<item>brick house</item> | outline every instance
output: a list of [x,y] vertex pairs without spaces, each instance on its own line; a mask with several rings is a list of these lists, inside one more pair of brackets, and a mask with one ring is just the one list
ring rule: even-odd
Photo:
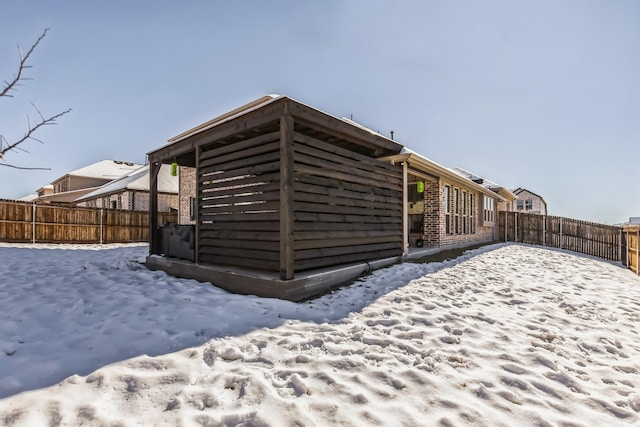
[[[510,202],[516,196],[507,191],[501,194],[409,150],[397,142],[350,120],[335,117],[285,96],[269,95],[256,100],[177,135],[166,145],[148,153],[150,165],[150,223],[155,224],[159,200],[158,173],[166,165],[175,161],[179,166],[179,227],[175,232],[151,227],[150,252],[145,264],[150,268],[211,283],[233,292],[295,300],[302,299],[354,278],[365,272],[401,261],[419,249],[457,247],[497,240],[497,204]],[[165,234],[188,252],[185,258],[166,256]],[[178,242],[177,230],[184,239]]]
[[69,172],[55,180],[49,185],[43,187],[38,190],[38,196],[34,201],[37,203],[53,203],[75,205],[75,200],[85,195],[98,189],[99,187],[139,169],[143,165],[130,162],[115,160],[103,160]]
[[499,204],[508,204],[516,197],[511,192],[494,184],[493,186],[484,185],[475,177],[466,175],[458,170],[444,167],[404,147],[401,154],[385,158],[391,163],[402,163],[406,181],[405,204],[407,212],[405,234],[407,247],[422,246],[433,247],[462,246],[493,241],[497,239]]

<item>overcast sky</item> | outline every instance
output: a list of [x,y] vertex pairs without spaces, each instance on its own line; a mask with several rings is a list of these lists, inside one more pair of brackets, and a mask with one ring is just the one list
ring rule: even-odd
[[106,158],[144,163],[146,153],[165,144],[169,138],[197,124],[268,93],[283,94],[337,116],[347,116],[388,136],[392,130],[396,140],[444,166],[465,168],[509,188],[524,187],[546,198],[550,214],[614,224],[640,214],[640,1],[378,1],[374,0],[280,1],[59,1],[3,0],[0,31],[0,82],[15,74],[18,58],[17,43],[27,50],[45,27],[51,29],[33,56],[27,82],[10,98],[0,98],[0,132],[8,141],[18,139],[27,128],[27,116],[36,116],[31,101],[47,116],[72,107],[72,112],[36,135],[45,143],[30,141],[22,146],[30,152],[9,153],[3,161],[14,165],[52,168],[46,171],[20,171],[0,166],[0,198],[19,198],[75,169]]

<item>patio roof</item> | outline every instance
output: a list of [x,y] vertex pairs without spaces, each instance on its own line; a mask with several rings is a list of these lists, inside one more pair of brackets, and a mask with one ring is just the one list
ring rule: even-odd
[[211,144],[223,146],[254,135],[278,131],[280,117],[288,115],[293,116],[296,127],[305,128],[307,134],[312,133],[317,139],[329,141],[338,141],[342,147],[374,157],[396,154],[401,151],[402,145],[386,137],[363,126],[346,119],[342,119],[283,95],[266,95],[235,109],[192,128],[169,139],[168,144],[148,153],[149,162],[165,163],[174,161],[183,166],[195,166],[195,151],[197,147]]

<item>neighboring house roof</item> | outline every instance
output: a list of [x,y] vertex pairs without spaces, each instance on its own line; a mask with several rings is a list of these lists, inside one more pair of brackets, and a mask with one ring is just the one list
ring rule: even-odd
[[514,200],[517,198],[516,194],[502,186],[485,178],[459,167],[457,167],[450,169],[459,175],[501,195],[501,196],[507,200]]
[[[513,191],[514,194],[518,195],[523,192],[525,191],[532,195],[537,197],[541,199],[544,203],[544,198],[541,196],[527,189],[520,187],[514,190]],[[546,202],[545,203],[546,205]]]
[[420,155],[412,150],[404,147],[400,154],[381,158],[381,160],[389,160],[395,162],[402,161],[406,161],[410,164],[414,164],[421,169],[428,173],[449,179],[453,182],[473,188],[485,195],[499,199],[501,201],[506,201],[506,199],[501,195],[460,175],[452,170],[441,165],[425,157]]
[[91,178],[95,178],[113,180],[140,168],[143,165],[129,162],[114,160],[103,160],[69,172],[52,182],[55,183],[68,176],[73,176]]
[[34,193],[32,194],[28,194],[16,200],[21,201],[25,201],[27,202],[32,201],[38,198],[38,194]]
[[[138,191],[149,191],[150,184],[149,169],[149,165],[145,165],[135,170],[120,178],[105,184],[99,187],[93,191],[75,200],[78,202],[120,192],[127,190]],[[179,189],[178,176],[171,176],[171,165],[162,165],[158,174],[158,184],[157,188],[159,193],[172,193],[177,194]]]
[[100,187],[91,187],[87,188],[80,189],[57,193],[53,193],[41,196],[38,197],[37,201],[48,202],[63,202],[67,203],[74,202],[78,198]]

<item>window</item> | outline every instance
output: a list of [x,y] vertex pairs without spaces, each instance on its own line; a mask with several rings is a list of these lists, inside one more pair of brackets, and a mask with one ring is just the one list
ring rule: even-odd
[[463,191],[462,194],[462,218],[463,222],[462,227],[462,232],[465,234],[469,234],[469,228],[468,205],[468,195],[467,191]]
[[444,194],[445,216],[445,230],[446,234],[452,234],[451,228],[452,230],[451,223],[451,187],[447,185],[444,188]]
[[525,202],[525,209],[528,210],[532,210],[533,208],[533,203],[532,199],[526,199]]
[[516,200],[517,210],[523,210],[524,206],[524,201],[520,199]]
[[495,220],[495,200],[487,196],[483,196],[484,202],[484,217],[483,215],[484,222],[494,222]]
[[460,232],[460,223],[459,219],[460,211],[460,192],[458,188],[454,188],[453,197],[453,202],[454,224],[454,230],[455,234],[459,234]]
[[475,203],[475,194],[470,194],[469,197],[469,216],[470,230],[470,234],[475,234],[476,230],[476,224]]

